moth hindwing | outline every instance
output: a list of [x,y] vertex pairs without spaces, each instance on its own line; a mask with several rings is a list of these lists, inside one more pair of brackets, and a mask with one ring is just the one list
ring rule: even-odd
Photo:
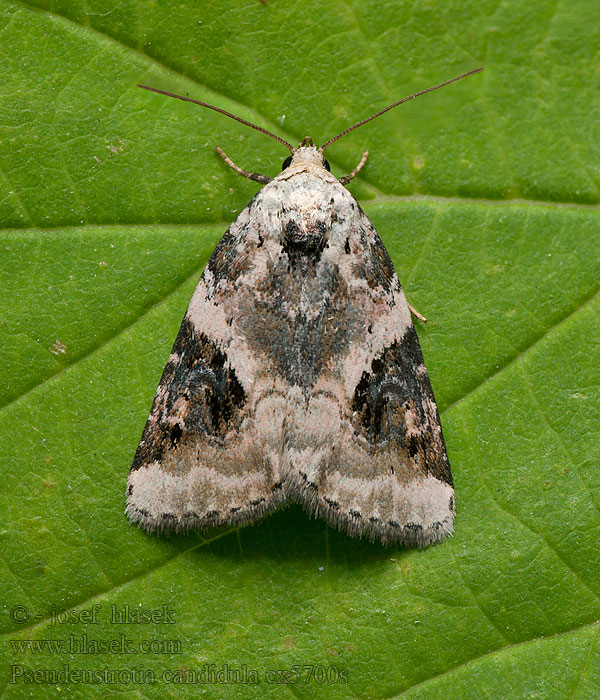
[[246,524],[294,499],[308,511],[351,535],[421,547],[443,539],[453,531],[454,491],[439,416],[408,305],[389,256],[373,225],[344,185],[361,169],[367,154],[349,177],[335,179],[322,153],[339,135],[317,149],[308,137],[296,149],[282,139],[225,111],[199,102],[275,137],[291,150],[282,171],[275,179],[241,170],[218,151],[237,172],[265,184],[223,236],[202,273],[165,368],[127,482],[127,516],[149,532]]

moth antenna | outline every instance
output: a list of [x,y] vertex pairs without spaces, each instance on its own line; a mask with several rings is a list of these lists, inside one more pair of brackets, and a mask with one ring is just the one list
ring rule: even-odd
[[292,155],[295,153],[295,148],[289,143],[280,137],[264,128],[250,122],[227,111],[210,104],[184,96],[168,92],[149,86],[138,84],[137,87],[167,96],[196,104],[210,109],[226,116],[258,131],[274,139],[287,147]]
[[422,95],[448,85],[464,78],[482,71],[484,67],[480,67],[453,78],[442,83],[417,92],[406,97],[398,101],[379,111],[367,118],[362,120],[351,126],[329,140],[319,148],[319,152],[321,153],[332,144],[348,133],[401,104]]

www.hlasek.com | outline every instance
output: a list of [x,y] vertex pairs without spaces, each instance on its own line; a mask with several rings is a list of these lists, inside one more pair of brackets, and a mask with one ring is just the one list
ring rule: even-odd
[[11,670],[10,684],[45,684],[124,685],[132,684],[139,685],[161,683],[168,684],[217,685],[237,684],[241,685],[265,683],[271,685],[319,684],[348,684],[348,670],[332,666],[309,664],[296,664],[287,669],[268,669],[262,673],[245,665],[234,667],[225,664],[219,667],[214,664],[205,664],[198,669],[172,670],[166,669],[158,673],[141,665],[137,668],[125,669],[113,669],[106,667],[99,669],[73,669],[67,664],[59,669],[30,669],[20,664],[12,664]]
[[79,634],[70,633],[65,639],[36,639],[10,640],[10,645],[13,653],[20,654],[27,653],[33,655],[87,654],[91,655],[102,654],[183,654],[183,642],[178,639],[151,639],[136,641],[122,634],[109,639],[89,637],[87,633]]

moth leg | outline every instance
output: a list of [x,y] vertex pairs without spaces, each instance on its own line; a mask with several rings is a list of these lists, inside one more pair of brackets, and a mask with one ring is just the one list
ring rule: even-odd
[[242,169],[238,166],[218,147],[216,147],[216,151],[231,168],[237,173],[242,176],[247,178],[261,183],[266,184],[272,181],[271,177],[259,173],[253,172],[249,172]]
[[416,317],[419,320],[424,323],[427,323],[427,319],[422,315],[414,308],[409,304],[408,303],[408,307],[412,315]]
[[344,185],[348,184],[358,173],[362,168],[366,162],[368,155],[368,151],[365,151],[359,163],[351,173],[338,179],[339,182]]

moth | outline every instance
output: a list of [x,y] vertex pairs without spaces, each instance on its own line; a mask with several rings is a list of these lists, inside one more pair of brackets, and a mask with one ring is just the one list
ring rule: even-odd
[[147,86],[140,87],[210,108],[272,137],[290,149],[280,174],[273,178],[239,168],[217,147],[220,156],[238,173],[264,185],[224,234],[206,265],[187,310],[165,368],[126,483],[127,517],[150,533],[247,524],[292,500],[300,502],[307,512],[352,535],[422,547],[451,535],[455,511],[453,483],[436,403],[406,298],[389,256],[373,225],[345,186],[362,169],[368,152],[348,176],[335,178],[323,153],[337,139],[402,103],[482,70],[477,69],[405,98],[360,121],[317,148],[308,136],[296,148],[271,132],[212,105]]

